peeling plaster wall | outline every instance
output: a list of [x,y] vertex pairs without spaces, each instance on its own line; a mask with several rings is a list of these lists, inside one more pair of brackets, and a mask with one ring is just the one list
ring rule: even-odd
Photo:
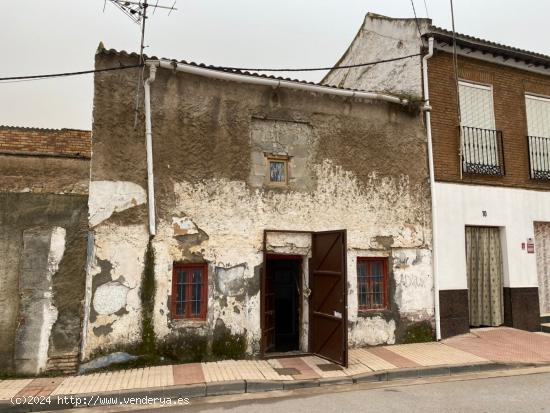
[[23,231],[23,248],[21,260],[22,272],[19,280],[20,312],[18,327],[16,332],[15,365],[17,374],[37,374],[45,370],[47,364],[49,341],[52,327],[58,316],[58,310],[53,304],[53,277],[57,273],[61,259],[64,253],[66,232],[64,228],[58,227],[51,228],[33,228]]
[[87,196],[34,193],[0,193],[0,309],[0,371],[34,374],[47,369],[55,369],[49,363],[54,359],[68,357],[74,359],[78,355],[80,343],[84,292],[87,226]]
[[[415,19],[394,19],[370,13],[366,16],[362,26],[353,41],[340,60],[337,65],[350,65],[396,58],[420,53],[422,44]],[[320,83],[363,90],[389,91],[395,93],[422,97],[421,62],[421,56],[411,58],[389,62],[383,64],[330,71]],[[431,21],[427,19],[418,19],[421,32],[424,33],[428,31]]]
[[139,290],[144,267],[144,257],[148,239],[148,235],[146,225],[117,226],[107,224],[103,224],[94,228],[94,253],[88,275],[91,279],[90,304],[87,322],[86,340],[83,350],[83,359],[87,358],[92,350],[104,347],[108,347],[119,343],[134,344],[140,341],[141,319],[141,306]]
[[[169,340],[184,333],[212,338],[214,326],[224,326],[231,335],[246,337],[247,353],[256,354],[260,347],[260,275],[263,258],[262,243],[264,229],[313,231],[348,229],[348,262],[350,345],[398,343],[408,323],[433,319],[433,306],[430,263],[429,187],[427,180],[425,137],[419,112],[383,102],[354,100],[219,81],[160,70],[152,87],[153,141],[157,214],[157,234],[152,241],[155,259],[155,293],[153,321],[157,341]],[[139,338],[140,324],[139,281],[143,273],[143,258],[148,240],[146,206],[131,202],[134,185],[147,188],[143,123],[134,131],[131,92],[136,86],[129,71],[124,73],[102,73],[95,76],[92,179],[90,199],[102,199],[101,210],[110,211],[100,222],[92,221],[95,256],[90,274],[93,296],[103,284],[101,294],[123,296],[122,284],[128,288],[127,313],[99,314],[91,297],[85,354],[135,343]],[[171,320],[170,309],[172,269],[174,262],[208,263],[208,307],[206,321]],[[391,308],[381,314],[360,314],[357,310],[355,256],[386,256],[390,260]],[[308,274],[307,259],[311,254],[308,235],[270,234],[267,245],[268,252],[303,255],[303,274]],[[289,187],[268,186],[264,155],[276,153],[289,156]],[[101,51],[96,57],[96,68],[133,63],[132,57]],[[103,186],[120,187],[117,198],[93,194]],[[307,317],[302,324],[300,346],[307,349]],[[90,205],[90,217],[94,216],[94,200]]]
[[[0,372],[33,374],[45,370],[54,370],[69,373],[74,372],[81,339],[83,310],[82,300],[84,295],[87,225],[87,199],[90,171],[90,159],[85,157],[39,156],[30,152],[26,154],[0,154]],[[50,256],[50,265],[46,264],[48,259],[47,244],[53,248],[50,252],[63,251],[62,257]],[[32,244],[37,248],[36,262],[32,263],[34,254],[28,249]],[[55,243],[63,238],[64,248]],[[65,237],[58,236],[64,231]]]

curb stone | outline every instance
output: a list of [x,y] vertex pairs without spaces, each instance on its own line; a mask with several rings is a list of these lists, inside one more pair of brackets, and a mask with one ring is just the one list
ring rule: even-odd
[[417,378],[421,377],[419,370],[420,369],[414,368],[405,368],[407,369],[391,370],[386,371],[387,375],[387,380],[389,381],[401,379]]
[[206,383],[206,396],[235,394],[245,393],[246,389],[246,382],[243,380],[238,380],[236,381],[212,382]]
[[[353,384],[367,382],[376,382],[391,381],[403,379],[453,375],[534,367],[544,367],[550,364],[522,363],[511,364],[490,362],[486,363],[458,365],[447,365],[419,368],[379,371],[360,374],[350,377],[340,377],[287,381],[251,381],[242,380],[161,387],[138,389],[128,389],[95,394],[84,393],[72,395],[72,396],[89,399],[95,397],[107,398],[112,397],[140,398],[147,397],[161,397],[173,399],[184,397],[188,398],[246,393],[264,392],[278,390],[287,390],[323,386]],[[8,400],[0,400],[0,413],[24,413],[37,411],[71,409],[76,407],[69,399],[67,403],[59,403],[56,396],[51,396],[52,404],[30,404],[14,405]],[[71,397],[71,395],[59,395],[59,397]],[[105,407],[110,406],[104,403]]]
[[450,371],[450,367],[448,366],[436,366],[432,367],[418,368],[418,376],[420,377],[431,376],[450,376],[451,372]]
[[162,391],[163,397],[175,399],[180,397],[185,398],[185,397],[189,398],[204,397],[207,395],[207,387],[206,383],[199,383],[201,384],[184,385],[164,387]]
[[318,379],[307,379],[309,380],[304,380],[284,381],[283,384],[283,390],[287,390],[303,388],[315,387],[319,387],[320,383]]
[[284,386],[282,381],[265,381],[257,380],[259,381],[251,380],[246,380],[246,392],[249,393],[263,392],[279,390],[283,390]]
[[319,385],[321,386],[336,385],[349,385],[353,384],[353,378],[348,376],[344,377],[340,377],[324,378],[319,379]]
[[477,373],[481,371],[480,368],[480,364],[473,364],[471,365],[465,365],[451,366],[449,367],[451,376],[452,375],[460,374],[473,373]]
[[386,371],[383,371],[379,372],[371,372],[367,373],[359,374],[352,376],[353,381],[354,385],[355,383],[368,382],[373,382],[386,381],[388,380],[387,373]]

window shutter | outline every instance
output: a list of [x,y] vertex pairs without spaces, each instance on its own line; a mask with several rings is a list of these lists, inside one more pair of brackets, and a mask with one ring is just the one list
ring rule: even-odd
[[464,82],[459,82],[460,107],[461,113],[461,125],[466,126],[492,130],[496,129],[494,116],[492,90],[490,87]]
[[550,138],[550,99],[534,96],[526,95],[526,106],[528,129],[528,135],[532,136]]

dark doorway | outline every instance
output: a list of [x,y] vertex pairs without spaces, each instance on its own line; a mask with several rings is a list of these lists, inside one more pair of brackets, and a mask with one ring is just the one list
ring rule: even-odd
[[301,276],[301,270],[302,256],[268,255],[266,265],[265,293],[266,305],[264,312],[264,321],[267,334],[265,348],[265,352],[286,352],[299,350],[300,335],[301,301],[300,303],[302,281]]

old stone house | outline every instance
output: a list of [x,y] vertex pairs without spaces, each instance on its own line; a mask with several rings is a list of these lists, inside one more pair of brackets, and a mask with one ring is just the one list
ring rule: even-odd
[[[430,332],[434,317],[430,209],[425,128],[421,112],[414,99],[315,84],[152,58],[147,63],[145,109],[134,129],[135,85],[137,69],[95,73],[89,219],[91,243],[86,288],[82,359],[119,349],[148,348],[157,353],[182,360],[266,355],[290,351],[310,351],[345,364],[347,346],[394,344],[425,326]],[[100,48],[96,55],[96,69],[136,64],[138,55]]]
[[438,288],[442,338],[468,332],[470,327],[505,325],[532,331],[540,330],[542,322],[550,320],[550,57],[462,34],[455,34],[456,48],[453,47],[453,33],[432,25],[429,19],[398,19],[368,14],[356,37],[339,62],[343,65],[363,61],[379,60],[421,53],[426,56],[423,76],[420,56],[370,68],[331,71],[322,82],[329,85],[374,90],[382,88],[391,92],[421,94],[427,101],[427,126],[432,144],[435,181],[433,190],[434,198],[435,274]]
[[63,129],[59,130],[0,126],[0,372],[32,375],[48,370],[75,371],[79,358],[82,332],[87,233],[87,213],[90,154],[90,131]]

